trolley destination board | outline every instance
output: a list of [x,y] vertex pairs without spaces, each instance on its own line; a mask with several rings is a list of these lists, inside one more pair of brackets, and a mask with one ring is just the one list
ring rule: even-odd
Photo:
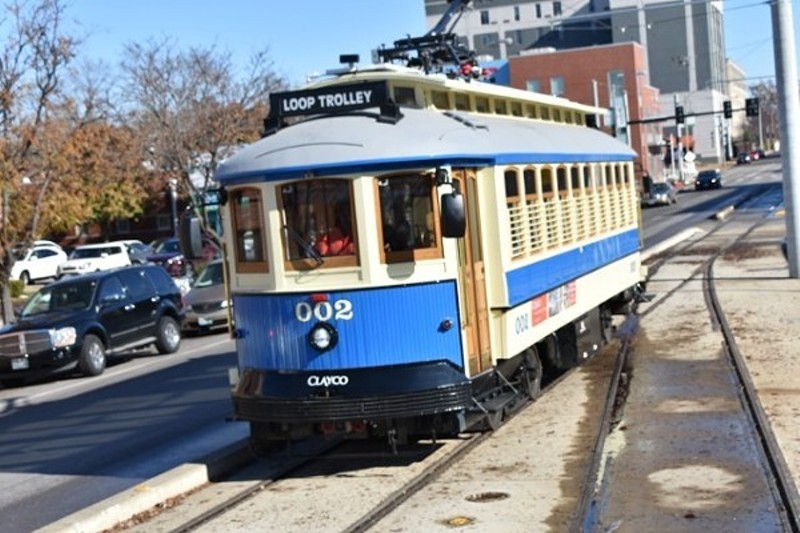
[[366,82],[362,83],[342,85],[308,90],[290,91],[272,94],[270,114],[273,118],[281,118],[319,114],[333,114],[374,107],[387,103],[387,90],[385,82]]

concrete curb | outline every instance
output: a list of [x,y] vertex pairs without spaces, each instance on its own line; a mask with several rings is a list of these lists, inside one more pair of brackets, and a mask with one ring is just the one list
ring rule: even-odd
[[735,210],[735,205],[731,205],[716,213],[714,216],[717,220],[723,220],[733,213]]
[[226,473],[239,467],[253,459],[247,439],[243,439],[220,450],[195,463],[183,464],[131,488],[39,529],[34,533],[82,533],[101,532],[129,519],[137,514],[144,512],[169,499],[202,486]]
[[696,233],[702,231],[698,228],[692,227],[681,232],[668,239],[661,242],[654,246],[642,251],[641,256],[641,261],[644,262],[650,258],[674,246],[678,243],[691,238]]

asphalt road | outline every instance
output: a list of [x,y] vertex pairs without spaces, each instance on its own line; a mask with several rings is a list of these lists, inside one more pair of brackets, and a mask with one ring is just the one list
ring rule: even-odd
[[745,165],[736,165],[723,170],[723,185],[722,189],[697,191],[690,185],[682,189],[675,205],[642,208],[644,227],[644,248],[648,248],[672,237],[708,218],[713,216],[726,206],[734,205],[742,198],[751,193],[765,183],[781,181],[781,160],[777,158],[771,158]]
[[109,367],[103,375],[94,378],[64,377],[44,383],[0,391],[0,530],[7,533],[32,531],[177,465],[196,459],[246,435],[246,423],[226,421],[231,412],[228,388],[228,368],[236,365],[233,342],[224,334],[185,339],[178,354],[161,356],[152,351],[140,354]]
[[[228,369],[236,365],[233,342],[224,334],[185,339],[178,354],[162,357],[150,351],[110,366],[104,374],[96,378],[66,377],[13,389],[0,389],[0,532],[9,533],[32,531],[128,488],[177,465],[194,460],[247,435],[247,424],[227,421],[231,411],[228,389]],[[780,159],[772,159],[725,170],[725,184],[721,190],[694,192],[690,186],[679,194],[677,205],[643,209],[646,248],[672,237],[737,201],[760,183],[780,181]]]

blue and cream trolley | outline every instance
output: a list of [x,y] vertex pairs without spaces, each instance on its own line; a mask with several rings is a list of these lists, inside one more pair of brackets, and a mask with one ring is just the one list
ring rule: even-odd
[[273,95],[265,136],[224,162],[214,176],[225,191],[224,228],[233,304],[238,376],[231,393],[236,417],[250,422],[255,442],[302,437],[316,432],[355,435],[387,435],[396,442],[413,435],[450,434],[476,428],[494,427],[506,413],[538,394],[544,368],[568,368],[596,354],[610,337],[612,314],[626,310],[640,281],[640,224],[633,161],[636,154],[626,145],[590,126],[598,109],[562,99],[389,63],[362,68],[346,68],[301,90]]

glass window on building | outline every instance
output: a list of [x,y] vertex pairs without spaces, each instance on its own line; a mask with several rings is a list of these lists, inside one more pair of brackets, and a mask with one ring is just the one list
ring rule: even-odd
[[553,4],[553,14],[554,16],[558,16],[562,15],[562,2],[558,1],[554,1]]
[[608,72],[609,104],[612,114],[614,132],[614,136],[618,137],[624,142],[628,142],[627,127],[628,121],[624,71],[613,70]]
[[535,6],[535,10],[536,16],[537,19],[541,19],[543,15],[542,14],[542,9],[541,4],[537,3]]
[[520,7],[518,6],[514,6],[514,20],[516,21],[520,21]]
[[528,79],[530,80],[526,80],[526,90],[532,92],[537,92],[537,93],[541,92],[541,87],[540,80],[536,79]]
[[565,82],[563,76],[555,76],[550,79],[550,83],[551,93],[552,96],[563,96],[565,93]]
[[489,25],[490,23],[489,11],[487,10],[484,10],[480,11],[480,20],[482,25]]

